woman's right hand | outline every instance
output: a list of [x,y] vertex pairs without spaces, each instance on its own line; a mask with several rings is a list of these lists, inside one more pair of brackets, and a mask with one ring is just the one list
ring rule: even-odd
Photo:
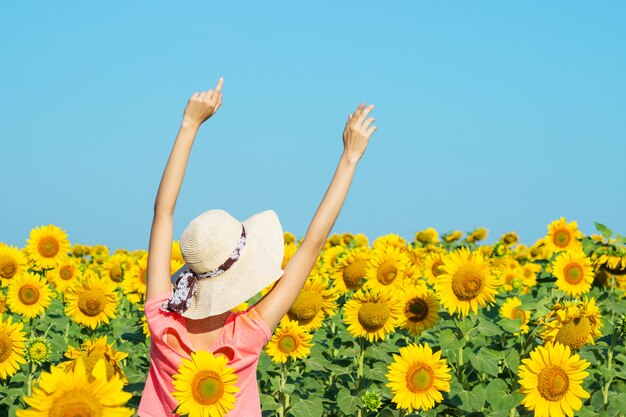
[[365,151],[372,133],[377,130],[376,126],[370,124],[376,120],[371,116],[364,121],[365,118],[374,107],[374,105],[370,105],[365,108],[365,103],[361,103],[353,114],[349,115],[343,134],[344,150],[344,155],[355,162],[359,161]]
[[195,92],[194,93],[189,100],[184,111],[183,120],[182,124],[185,126],[193,126],[198,127],[215,113],[220,106],[222,101],[222,95],[221,91],[223,83],[223,78],[220,78],[215,91],[211,89],[207,91]]

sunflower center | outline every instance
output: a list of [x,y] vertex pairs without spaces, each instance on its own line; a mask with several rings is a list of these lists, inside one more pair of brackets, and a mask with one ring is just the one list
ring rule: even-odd
[[347,266],[343,271],[343,279],[346,286],[348,290],[353,290],[359,288],[362,279],[366,273],[366,266],[367,262],[364,260],[359,260]]
[[72,267],[70,266],[63,266],[59,271],[59,275],[61,279],[66,281],[72,279],[74,275],[74,271]]
[[565,248],[569,244],[571,240],[571,236],[569,231],[565,229],[561,229],[563,230],[559,230],[554,234],[554,238],[553,241],[556,246],[561,248]]
[[405,314],[407,315],[409,320],[413,322],[419,322],[423,320],[427,315],[429,310],[428,305],[422,298],[417,297],[409,301],[407,309],[405,310]]
[[578,284],[582,281],[584,276],[584,272],[581,266],[577,263],[572,263],[565,266],[564,271],[564,277],[567,282],[572,285]]
[[219,376],[214,372],[205,370],[198,373],[194,379],[192,385],[192,395],[197,402],[203,405],[211,405],[217,403],[222,397],[224,393],[224,384]]
[[567,373],[561,368],[554,365],[550,365],[541,371],[538,376],[538,391],[543,397],[549,401],[559,401],[566,393],[569,386],[569,379]]
[[513,308],[511,312],[511,318],[514,319],[519,319],[523,322],[521,323],[525,323],[526,319],[526,312],[523,310],[517,308]]
[[578,349],[586,343],[589,336],[592,332],[592,327],[588,317],[582,316],[584,317],[578,317],[563,325],[555,337],[555,342],[559,342],[573,349]]
[[452,278],[452,289],[457,298],[463,301],[471,300],[477,297],[481,292],[483,285],[483,277],[481,271],[476,266],[469,264],[461,267],[455,272]]
[[392,283],[397,276],[398,271],[396,267],[392,264],[387,264],[387,263],[380,266],[377,272],[377,278],[380,283],[384,285],[388,285]]
[[523,274],[525,278],[532,278],[533,274],[533,271],[531,269],[527,268],[526,267],[523,271]]
[[13,344],[9,334],[3,330],[0,334],[0,364],[5,362],[6,360],[11,354],[13,350]]
[[44,237],[39,241],[38,246],[38,250],[40,254],[44,257],[51,258],[56,256],[59,251],[59,244],[57,240],[52,237]]
[[116,282],[121,282],[123,277],[123,271],[119,264],[118,266],[117,264],[110,268],[109,273],[112,280]]
[[45,344],[41,342],[36,342],[30,347],[29,352],[29,354],[33,360],[39,361],[42,360],[48,356],[48,350]]
[[431,267],[431,271],[433,276],[436,277],[443,273],[444,272],[442,268],[441,268],[443,264],[443,261],[439,259],[434,262]]
[[139,274],[139,277],[140,281],[142,284],[146,284],[146,276],[147,270],[143,269]]
[[290,353],[296,350],[297,345],[296,341],[294,337],[290,335],[286,335],[282,337],[281,336],[278,346],[281,352],[286,353]]
[[91,373],[99,360],[103,359],[105,364],[107,380],[110,380],[114,373],[114,369],[113,366],[104,353],[99,351],[94,350],[88,353],[84,351],[81,355],[84,361],[86,371],[89,376],[89,380],[91,381],[95,379]]
[[310,290],[303,290],[298,296],[291,308],[290,312],[295,319],[301,323],[309,321],[316,317],[318,313],[321,309],[323,304],[323,297],[318,291]]
[[93,317],[101,313],[104,309],[106,302],[101,293],[91,290],[86,290],[79,296],[78,303],[78,307],[82,313],[88,316]]
[[369,332],[376,331],[382,328],[390,317],[390,308],[384,303],[367,302],[362,305],[358,313],[358,319],[363,328]]
[[419,393],[424,392],[431,388],[435,379],[434,373],[431,367],[424,363],[416,362],[409,370],[406,375],[406,385],[409,390],[414,393]]
[[48,414],[51,417],[99,417],[104,416],[104,411],[100,399],[96,397],[93,393],[87,390],[77,389],[73,389],[63,393],[53,401]]
[[21,303],[25,305],[33,305],[38,301],[39,297],[39,288],[31,284],[26,284],[21,286],[19,290],[19,298]]
[[12,278],[15,274],[17,270],[17,266],[15,262],[11,258],[7,257],[2,257],[0,260],[0,276],[6,279]]

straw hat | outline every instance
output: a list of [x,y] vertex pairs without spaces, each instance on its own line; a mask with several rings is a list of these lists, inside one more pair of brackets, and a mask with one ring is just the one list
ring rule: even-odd
[[175,287],[171,297],[160,307],[165,311],[174,311],[187,318],[198,319],[223,313],[244,302],[281,277],[284,272],[281,268],[284,254],[284,237],[282,227],[276,214],[272,209],[255,214],[241,222],[222,209],[212,209],[203,213],[191,221],[181,235],[180,244],[181,254],[186,264],[171,277],[172,282]]

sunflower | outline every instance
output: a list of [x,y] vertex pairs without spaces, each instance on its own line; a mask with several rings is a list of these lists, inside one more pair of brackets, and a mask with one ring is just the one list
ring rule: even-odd
[[494,297],[501,282],[494,270],[479,251],[470,252],[466,247],[462,247],[444,257],[443,273],[439,275],[435,286],[436,292],[444,307],[452,314],[456,311],[463,316],[468,315],[470,310],[477,314],[479,305],[483,307],[488,303],[496,302]]
[[428,284],[435,286],[438,276],[444,272],[442,268],[443,264],[444,252],[435,252],[437,253],[432,253],[427,256],[425,261],[424,266],[422,273],[427,280]]
[[200,350],[191,353],[191,360],[183,358],[178,368],[178,372],[173,375],[173,383],[175,390],[172,394],[178,402],[175,412],[179,414],[186,414],[190,417],[216,416],[220,417],[225,415],[234,408],[237,400],[236,394],[241,390],[237,385],[238,377],[233,367],[227,365],[228,359],[222,355],[214,356],[211,352],[204,350]]
[[0,379],[6,379],[14,375],[20,368],[19,363],[25,364],[25,350],[26,332],[23,332],[23,322],[13,322],[13,316],[9,316],[5,319],[0,314]]
[[28,253],[29,257],[33,259],[38,266],[42,268],[52,268],[66,259],[71,246],[67,237],[67,233],[57,226],[51,225],[38,227],[31,230],[30,236],[27,240],[28,244],[26,248]]
[[277,329],[268,343],[266,347],[266,352],[271,358],[275,362],[285,363],[289,357],[296,359],[303,358],[310,354],[313,343],[311,343],[312,335],[305,331],[297,322],[292,320]]
[[519,240],[519,238],[517,234],[513,231],[511,231],[501,236],[500,239],[501,242],[508,247],[510,247],[516,244]]
[[416,286],[407,284],[401,288],[404,304],[403,313],[400,317],[398,324],[401,328],[405,328],[413,335],[418,336],[425,330],[434,326],[439,319],[439,302],[436,296],[424,286]]
[[582,346],[588,344],[594,344],[596,339],[602,336],[600,330],[603,326],[601,313],[595,302],[595,298],[588,299],[586,296],[584,300],[567,301],[563,303],[558,303],[554,305],[550,313],[540,320],[543,331],[540,335],[545,344],[558,343],[564,344],[574,350],[578,349]]
[[617,275],[626,275],[626,248],[621,246],[604,244],[594,250],[594,251],[591,255],[591,259],[594,266],[597,269],[603,270],[609,273]]
[[577,249],[582,249],[582,244],[578,239],[584,237],[578,229],[576,220],[566,224],[566,218],[561,217],[560,219],[554,221],[548,225],[548,235],[543,238],[543,241],[548,250],[552,252],[567,251]]
[[569,251],[562,253],[555,258],[551,267],[551,273],[557,278],[556,283],[557,287],[571,297],[586,293],[590,290],[594,275],[593,268],[590,260],[582,251]]
[[104,361],[99,361],[94,367],[93,373],[94,379],[89,381],[84,361],[80,358],[77,362],[75,371],[67,374],[58,366],[52,366],[49,372],[42,372],[39,377],[38,386],[33,386],[33,395],[22,399],[32,408],[27,410],[16,410],[16,417],[40,417],[73,415],[77,416],[92,415],[124,417],[132,417],[135,411],[124,406],[132,396],[132,393],[123,391],[124,384],[119,378],[115,377],[110,380],[106,380],[106,369]]
[[409,257],[399,248],[390,245],[384,248],[375,249],[371,255],[367,265],[365,277],[366,281],[364,285],[365,289],[372,289],[377,288],[384,289],[393,288],[401,283],[404,279],[404,275],[410,263]]
[[446,234],[442,236],[445,242],[450,243],[458,240],[461,239],[461,238],[463,234],[460,230],[456,230],[456,231]]
[[171,256],[173,260],[176,260],[182,263],[185,263],[184,258],[183,260],[182,253],[180,247],[180,241],[173,241],[172,244],[172,251]]
[[284,251],[283,260],[281,265],[281,269],[284,269],[292,257],[297,251],[298,247],[295,243],[285,243],[284,246]]
[[295,243],[296,239],[296,237],[293,233],[286,231],[283,232],[284,238],[284,244],[286,245],[291,243]]
[[391,233],[389,234],[380,236],[375,239],[372,244],[373,249],[384,249],[390,246],[400,249],[406,248],[408,242],[402,237],[396,234]]
[[332,276],[334,286],[337,292],[342,293],[349,291],[353,291],[361,289],[366,273],[367,264],[371,255],[371,249],[368,247],[359,247],[349,251],[346,256],[341,257],[338,263],[336,270]]
[[309,276],[295,301],[282,319],[280,325],[283,326],[291,320],[296,320],[308,333],[321,327],[324,318],[328,315],[335,315],[336,305],[336,301],[339,296],[332,288],[329,288],[328,280],[321,275],[315,273],[311,276]]
[[[83,358],[87,371],[90,375],[96,363],[101,359],[105,360],[107,380],[109,380],[115,375],[121,379],[127,385],[128,379],[125,374],[121,365],[121,361],[128,357],[127,353],[114,349],[113,344],[107,344],[107,334],[92,340],[88,340],[81,344],[81,349],[75,348],[69,345],[65,357],[71,359],[59,364],[66,372],[70,372],[75,368],[78,358]],[[94,376],[90,376],[91,381]]]
[[109,319],[116,317],[116,309],[119,299],[115,283],[107,279],[100,278],[94,273],[86,273],[83,281],[77,286],[71,289],[65,296],[65,311],[66,315],[76,322],[94,329],[102,323],[109,323]]
[[515,266],[508,264],[502,268],[500,277],[503,284],[501,288],[505,291],[519,290],[523,285],[522,270],[519,264]]
[[29,339],[26,343],[25,348],[25,359],[29,362],[40,366],[49,360],[50,355],[52,351],[51,343],[43,336],[34,336]]
[[143,252],[136,260],[136,262],[131,264],[128,270],[124,274],[124,278],[120,285],[126,297],[131,303],[136,304],[145,299],[147,284],[147,252]]
[[26,272],[17,277],[10,285],[7,294],[7,303],[11,311],[30,319],[43,314],[51,303],[51,290],[45,279],[41,276],[30,272]]
[[[145,314],[142,314],[140,319],[140,323],[142,327],[142,331],[147,340],[150,336],[151,337],[148,324],[146,319]],[[140,309],[140,311],[144,311],[143,305]]]
[[122,282],[124,275],[125,271],[129,270],[130,264],[134,261],[127,254],[121,253],[115,253],[114,255],[105,260],[104,264],[102,266],[102,272],[101,276],[107,278],[116,283]]
[[[528,324],[530,317],[530,311],[525,310],[521,309],[522,303],[517,296],[511,298],[507,297],[504,303],[500,308],[500,316],[503,318],[515,319],[519,319],[522,321],[520,327],[521,333],[524,334],[528,332],[529,328]],[[514,333],[515,337],[520,333]]]
[[423,244],[428,245],[433,244],[439,241],[438,231],[431,227],[424,230],[416,232],[415,238],[414,240]]
[[392,332],[395,328],[402,312],[402,301],[396,293],[385,289],[376,288],[371,290],[360,290],[352,294],[352,298],[345,303],[344,308],[344,316],[343,321],[348,326],[348,330],[355,338],[361,336],[365,337],[371,342],[375,340],[384,340],[386,336]]
[[0,294],[0,315],[6,312],[7,310],[7,306],[6,297],[1,291]]
[[0,242],[0,287],[8,287],[10,282],[16,277],[27,271],[28,264],[27,257],[16,247]]
[[518,370],[519,382],[521,386],[520,391],[526,397],[520,401],[527,409],[534,410],[536,417],[554,417],[573,416],[573,412],[579,410],[582,406],[581,398],[589,398],[590,396],[582,387],[582,382],[590,374],[584,370],[591,364],[585,360],[581,359],[578,354],[572,355],[569,347],[556,342],[556,345],[538,346],[530,353],[530,358],[524,358]]
[[46,276],[47,278],[58,292],[65,293],[69,291],[69,288],[73,287],[79,284],[79,280],[82,275],[80,267],[80,259],[70,257],[60,263],[52,270],[48,271]]
[[341,259],[343,257],[348,253],[348,249],[341,245],[333,246],[324,250],[319,257],[322,261],[321,270],[326,272],[332,275],[336,270]]
[[533,262],[526,262],[522,267],[522,281],[525,287],[534,287],[537,283],[537,275],[542,269],[541,265]]
[[412,344],[399,349],[400,355],[393,354],[394,360],[388,367],[388,372],[386,376],[389,382],[385,385],[391,389],[392,400],[399,408],[406,409],[411,413],[415,410],[427,411],[443,400],[442,391],[450,392],[450,383],[451,375],[445,359],[441,358],[441,350],[433,353],[428,343],[422,344]]
[[488,229],[481,227],[480,227],[469,233],[466,239],[469,243],[473,243],[484,240],[488,235]]

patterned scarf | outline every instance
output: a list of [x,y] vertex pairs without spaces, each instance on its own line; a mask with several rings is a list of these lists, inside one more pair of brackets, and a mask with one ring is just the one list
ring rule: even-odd
[[192,298],[195,293],[198,279],[209,278],[215,277],[222,274],[227,270],[239,259],[241,250],[245,246],[246,238],[246,230],[242,223],[242,233],[237,246],[226,261],[216,269],[201,274],[197,274],[189,268],[189,269],[181,272],[175,282],[175,289],[171,297],[160,306],[161,310],[167,312],[176,312],[180,314],[184,312],[190,307]]

